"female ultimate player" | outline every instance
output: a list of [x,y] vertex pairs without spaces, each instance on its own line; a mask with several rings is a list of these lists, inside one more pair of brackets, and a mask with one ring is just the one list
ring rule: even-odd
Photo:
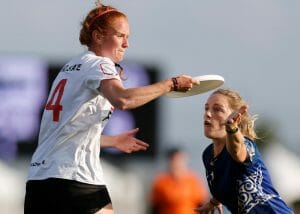
[[[129,27],[127,16],[113,7],[99,4],[89,12],[83,22],[80,34],[80,44],[87,46],[88,50],[72,59],[63,67],[53,83],[42,118],[40,129],[38,146],[32,158],[26,188],[25,204],[24,209],[26,214],[44,213],[59,214],[79,213],[83,214],[100,212],[104,214],[113,213],[111,201],[105,182],[99,158],[100,152],[100,147],[115,147],[123,151],[129,152],[147,149],[147,144],[131,136],[137,133],[138,128],[116,136],[101,136],[102,131],[110,116],[115,108],[122,110],[135,108],[143,105],[173,90],[183,92],[191,89],[193,85],[199,83],[188,76],[183,75],[139,88],[124,88],[122,81],[122,68],[117,64],[123,59],[125,51],[128,47]],[[116,66],[120,68],[120,72],[117,72]]]

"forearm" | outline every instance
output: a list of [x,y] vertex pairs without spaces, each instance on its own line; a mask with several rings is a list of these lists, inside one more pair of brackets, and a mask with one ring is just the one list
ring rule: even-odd
[[138,107],[143,105],[165,94],[169,92],[173,89],[173,84],[171,80],[167,80],[160,82],[150,85],[142,87],[136,88],[131,88],[125,89],[121,94],[122,99],[123,97],[124,103],[123,101],[124,104],[122,109],[130,109]]
[[114,107],[121,110],[132,109],[143,105],[169,92],[173,90],[182,92],[186,92],[192,88],[194,84],[200,84],[198,80],[193,80],[190,76],[182,75],[175,78],[168,79],[166,80],[149,85],[141,87],[129,88],[126,89],[120,81],[115,79],[102,80],[100,86],[98,90],[107,98]]
[[101,135],[100,142],[100,146],[103,148],[108,148],[108,147],[117,149],[120,151],[128,153],[134,152],[142,150],[146,150],[149,146],[148,144],[134,137],[134,135],[140,130],[137,128],[119,134],[114,136]]
[[247,153],[246,148],[244,142],[244,137],[243,135],[237,127],[236,126],[237,130],[234,129],[236,128],[226,128],[227,135],[226,148],[229,153],[232,157],[233,159],[239,162],[244,162],[247,156]]
[[115,137],[113,136],[101,135],[100,142],[100,147],[103,148],[107,148],[114,147],[115,140],[114,139]]

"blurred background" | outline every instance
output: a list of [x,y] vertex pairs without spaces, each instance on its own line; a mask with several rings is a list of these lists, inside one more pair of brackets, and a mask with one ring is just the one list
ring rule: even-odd
[[[300,135],[298,130],[300,118],[299,80],[300,40],[300,2],[295,0],[285,1],[276,0],[252,1],[235,0],[207,1],[186,0],[180,4],[174,1],[142,0],[119,1],[112,0],[102,2],[116,7],[128,15],[131,29],[130,45],[123,63],[127,77],[126,86],[140,86],[181,74],[193,76],[209,74],[217,74],[223,76],[225,80],[224,86],[237,89],[248,102],[251,114],[258,114],[257,131],[263,138],[259,144],[275,185],[283,198],[290,206],[299,205],[300,195]],[[61,66],[71,58],[84,50],[78,40],[81,21],[94,5],[94,1],[64,0],[41,1],[35,0],[21,1],[1,1],[0,14],[1,37],[0,47],[0,213],[15,214],[22,213],[26,179],[30,158],[36,146],[40,119],[43,107],[50,85]],[[164,152],[170,147],[179,145],[189,152],[189,166],[205,179],[205,175],[201,157],[204,148],[210,143],[203,135],[202,119],[204,104],[209,93],[201,95],[183,98],[171,98],[164,96],[136,110],[125,112],[116,112],[105,131],[111,133],[110,124],[118,124],[118,131],[127,130],[133,127],[141,127],[138,137],[152,145],[148,151],[127,155],[111,150],[102,151],[106,177],[116,212],[123,214],[146,214],[149,209],[149,191],[153,177],[165,167]]]

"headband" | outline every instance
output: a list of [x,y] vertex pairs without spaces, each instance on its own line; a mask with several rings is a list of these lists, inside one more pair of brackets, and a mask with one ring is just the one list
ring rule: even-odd
[[102,16],[110,12],[117,11],[116,9],[108,9],[104,11],[103,12],[98,14],[98,15],[93,18],[90,24],[91,27],[97,19]]

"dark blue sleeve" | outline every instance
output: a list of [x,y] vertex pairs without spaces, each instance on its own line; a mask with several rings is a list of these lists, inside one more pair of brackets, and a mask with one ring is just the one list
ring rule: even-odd
[[248,156],[245,162],[244,163],[245,165],[249,165],[254,164],[257,162],[258,158],[258,156],[260,156],[258,149],[255,142],[248,138],[245,138],[244,144],[245,144],[247,152],[247,156]]

